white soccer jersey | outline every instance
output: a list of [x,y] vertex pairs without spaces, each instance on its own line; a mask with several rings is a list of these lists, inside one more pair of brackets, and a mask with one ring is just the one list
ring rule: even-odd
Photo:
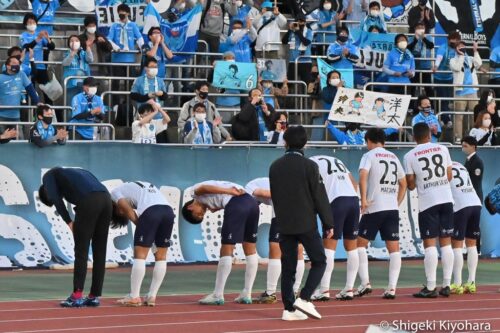
[[397,199],[399,186],[399,180],[405,177],[403,168],[396,155],[382,147],[378,147],[364,154],[360,163],[359,170],[363,169],[368,171],[367,190],[367,199],[370,204],[365,213],[373,213],[381,211],[394,210],[399,210]]
[[224,194],[215,194],[195,195],[195,191],[199,186],[204,185],[208,185],[220,187],[225,188],[230,188],[234,187],[239,189],[243,189],[243,187],[237,184],[231,182],[225,181],[206,181],[197,184],[192,187],[192,195],[194,199],[201,203],[205,205],[212,210],[217,210],[225,208],[227,204],[233,197],[232,195]]
[[482,206],[479,198],[473,186],[468,172],[466,168],[461,164],[457,162],[453,162],[452,165],[453,178],[451,182],[451,187],[454,203],[454,213],[466,207],[478,206]]
[[254,191],[258,189],[270,190],[270,185],[269,178],[267,177],[263,177],[261,178],[257,178],[249,182],[245,187],[245,191],[249,194],[253,196],[258,202],[263,203],[267,205],[271,205],[272,207],[272,202],[271,198],[267,198],[254,195]]
[[444,146],[433,143],[427,143],[418,145],[407,153],[404,158],[404,163],[407,174],[414,174],[416,177],[416,184],[419,201],[419,211],[423,211],[433,206],[445,203],[453,203],[450,185],[447,176],[447,168],[451,167],[452,163],[448,149]]
[[318,165],[320,174],[323,179],[323,181],[330,203],[338,197],[358,197],[357,193],[349,177],[350,172],[342,161],[336,158],[324,155],[311,156],[310,159]]
[[163,123],[163,119],[153,119],[150,123],[141,126],[138,120],[134,121],[132,125],[132,142],[142,144],[156,144],[156,135],[161,132],[167,129],[168,125]]
[[143,212],[150,207],[156,205],[166,205],[171,206],[160,190],[153,185],[147,182],[128,182],[121,185],[111,191],[111,197],[114,202],[116,202],[121,199],[126,199],[137,212],[138,216],[142,215]]

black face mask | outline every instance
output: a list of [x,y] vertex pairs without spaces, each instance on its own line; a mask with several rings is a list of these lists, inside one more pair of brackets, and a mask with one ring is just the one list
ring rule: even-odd
[[169,12],[167,15],[167,20],[171,23],[176,22],[178,18],[176,14],[172,12]]
[[119,14],[120,21],[121,19],[122,21],[126,19],[128,15],[126,14]]
[[208,92],[204,92],[200,91],[199,93],[199,97],[203,99],[207,99],[208,97]]
[[337,40],[343,43],[344,43],[348,40],[348,36],[338,36]]
[[420,6],[425,6],[427,4],[427,0],[419,0],[418,2]]
[[456,43],[452,42],[450,42],[448,43],[449,47],[454,48],[456,47]]
[[457,50],[465,55],[466,53],[466,48],[459,48],[461,49],[457,49]]
[[53,119],[53,117],[49,117],[43,116],[43,122],[49,125],[52,123]]
[[18,73],[20,70],[20,65],[12,65],[11,64],[10,69],[13,73]]
[[314,78],[318,77],[319,73],[317,72],[311,72],[311,76]]

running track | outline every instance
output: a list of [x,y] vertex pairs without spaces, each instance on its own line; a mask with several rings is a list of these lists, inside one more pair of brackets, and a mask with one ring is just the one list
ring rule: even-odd
[[[93,332],[143,333],[154,332],[204,333],[221,332],[244,332],[248,333],[273,332],[339,332],[344,333],[365,332],[368,326],[385,321],[423,322],[427,320],[436,320],[465,321],[491,324],[491,330],[487,332],[500,332],[500,294],[495,286],[479,286],[479,292],[473,295],[453,295],[449,298],[440,297],[434,300],[416,299],[409,294],[418,288],[404,288],[398,290],[398,297],[394,300],[382,300],[379,296],[382,290],[375,290],[373,294],[348,302],[333,301],[315,304],[323,317],[322,321],[311,319],[299,322],[284,322],[280,320],[282,309],[281,303],[270,305],[241,305],[230,302],[236,295],[226,295],[226,304],[222,306],[201,306],[196,303],[201,295],[164,296],[158,298],[156,307],[129,308],[116,306],[113,299],[104,299],[100,308],[63,309],[58,306],[58,300],[0,302],[0,332]],[[435,332],[450,332],[450,330],[440,330],[438,325]]]

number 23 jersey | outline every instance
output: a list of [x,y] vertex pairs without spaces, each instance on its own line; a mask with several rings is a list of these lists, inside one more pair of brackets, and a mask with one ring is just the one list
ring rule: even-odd
[[426,143],[418,145],[407,153],[404,158],[404,163],[407,175],[414,174],[416,183],[417,191],[419,199],[419,211],[423,211],[434,206],[445,203],[453,203],[453,199],[449,182],[447,176],[447,168],[452,166],[451,158],[448,149],[444,146],[433,143]]

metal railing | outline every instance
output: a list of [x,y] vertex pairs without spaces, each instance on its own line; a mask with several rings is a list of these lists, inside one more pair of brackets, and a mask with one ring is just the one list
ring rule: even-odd
[[[90,124],[86,123],[82,123],[60,122],[51,124],[55,127],[66,126],[71,126],[72,138],[74,141],[75,137],[76,127],[88,127],[107,128],[110,130],[111,136],[111,140],[115,141],[115,129],[113,125],[106,123],[94,123]],[[5,126],[15,126],[17,132],[16,139],[18,139],[20,131],[19,130],[19,126],[33,126],[35,122],[10,122],[0,121],[0,125]]]

